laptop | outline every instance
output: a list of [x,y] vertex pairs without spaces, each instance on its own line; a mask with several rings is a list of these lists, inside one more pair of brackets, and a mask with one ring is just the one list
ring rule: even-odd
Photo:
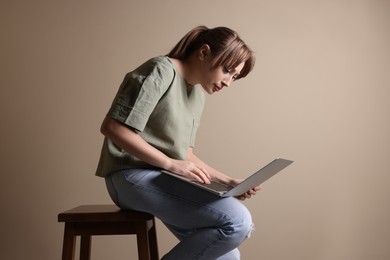
[[162,172],[186,182],[217,195],[223,197],[234,196],[238,196],[243,194],[253,188],[261,184],[291,164],[293,161],[281,158],[277,158],[272,161],[268,164],[254,173],[239,184],[234,187],[221,183],[214,181],[211,182],[211,184],[204,184],[173,173],[162,169]]

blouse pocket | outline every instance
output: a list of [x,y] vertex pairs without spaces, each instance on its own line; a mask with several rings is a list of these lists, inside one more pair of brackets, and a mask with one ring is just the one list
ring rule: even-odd
[[200,124],[200,121],[195,119],[193,119],[192,127],[191,131],[190,140],[190,146],[193,147],[195,146],[196,136],[197,131]]

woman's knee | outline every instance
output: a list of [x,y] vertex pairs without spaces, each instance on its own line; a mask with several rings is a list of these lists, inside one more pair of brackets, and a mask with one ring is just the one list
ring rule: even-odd
[[235,243],[237,243],[237,246],[243,242],[243,241],[249,237],[253,229],[253,226],[252,217],[249,211],[242,203],[240,208],[235,210],[235,212],[229,216],[230,219],[227,226],[225,226],[225,230],[228,237]]
[[244,207],[245,210],[242,210],[240,215],[240,219],[238,220],[236,229],[239,234],[244,240],[249,237],[253,229],[253,224],[252,217],[249,211]]

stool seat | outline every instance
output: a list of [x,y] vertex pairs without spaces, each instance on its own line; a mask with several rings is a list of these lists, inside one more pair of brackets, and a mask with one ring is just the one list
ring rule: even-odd
[[135,234],[137,238],[137,244],[139,260],[159,260],[158,253],[155,220],[154,216],[148,213],[129,210],[122,210],[114,205],[82,205],[58,214],[58,222],[65,222],[64,236],[62,256],[62,260],[74,260],[76,236],[81,236],[80,255],[80,260],[90,260],[91,236],[96,235],[112,235]]

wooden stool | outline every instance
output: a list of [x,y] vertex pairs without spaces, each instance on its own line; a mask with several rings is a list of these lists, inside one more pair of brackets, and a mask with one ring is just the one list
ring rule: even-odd
[[155,222],[154,216],[150,214],[142,212],[126,210],[122,210],[114,205],[83,205],[61,213],[58,216],[58,222],[65,222],[64,237],[63,243],[62,260],[74,260],[76,236],[81,236],[80,253],[80,260],[89,260],[91,247],[91,235],[113,235],[136,234],[139,260],[158,260],[158,252]]

